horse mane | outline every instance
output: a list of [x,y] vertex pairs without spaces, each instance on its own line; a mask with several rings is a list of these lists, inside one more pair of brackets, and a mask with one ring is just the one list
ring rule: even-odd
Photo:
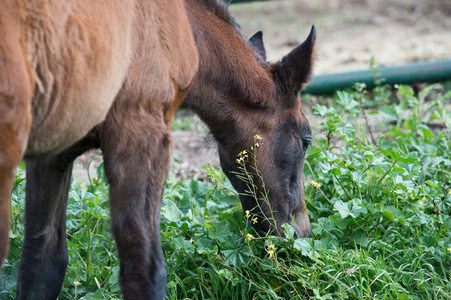
[[228,10],[229,3],[227,3],[222,0],[194,0],[198,3],[202,5],[213,14],[226,23],[232,26],[235,30],[252,49],[257,59],[263,67],[267,67],[270,65],[258,53],[258,49],[255,48],[255,45],[252,44],[242,30],[240,25],[238,24],[233,16],[231,16]]
[[229,14],[228,9],[228,4],[221,0],[196,0],[196,2],[197,2],[205,7],[211,12],[225,22],[236,27],[237,26],[239,27],[232,16]]

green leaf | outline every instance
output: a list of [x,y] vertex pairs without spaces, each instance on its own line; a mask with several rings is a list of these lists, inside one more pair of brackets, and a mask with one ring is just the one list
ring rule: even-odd
[[363,179],[363,173],[360,171],[354,171],[356,172],[351,172],[353,180],[359,184],[360,185],[362,183]]
[[200,254],[208,254],[215,253],[218,251],[218,247],[217,246],[212,240],[207,238],[201,237],[194,242],[194,244],[196,247],[196,251]]
[[315,159],[320,157],[322,152],[321,148],[312,145],[312,146],[309,147],[307,151],[307,155],[306,157],[308,161],[313,161]]
[[355,218],[357,218],[359,217],[361,213],[367,213],[367,209],[366,208],[361,206],[358,204],[353,200],[352,202],[353,204],[350,215]]
[[221,252],[224,256],[226,258],[226,262],[231,265],[239,267],[248,263],[250,258],[252,254],[247,244],[240,243],[240,239],[234,236],[230,236],[225,244],[221,250]]
[[334,114],[336,112],[334,108],[330,107],[331,108],[328,108],[324,106],[318,104],[313,107],[315,115],[316,114],[318,114],[322,116],[323,117],[330,114]]
[[208,234],[210,238],[215,239],[222,243],[226,241],[228,237],[229,237],[234,234],[230,231],[230,230],[226,224],[223,224],[218,222],[214,222],[210,228],[208,228]]
[[189,253],[193,253],[195,248],[194,247],[192,243],[192,242],[186,240],[182,237],[177,237],[172,240],[172,242],[176,249],[184,250],[185,251]]
[[[405,293],[398,293],[397,295],[397,299],[400,300],[410,300],[411,298]],[[404,279],[403,277],[403,281],[404,283]]]
[[383,214],[388,220],[393,221],[395,219],[395,215],[390,211],[384,211],[382,212]]
[[283,224],[282,225],[283,230],[284,228],[285,237],[289,239],[293,239],[295,234],[295,230],[290,224],[286,223],[285,223]]
[[331,168],[329,163],[319,162],[316,167],[324,173],[328,173]]
[[113,284],[117,284],[119,279],[119,273],[120,269],[119,266],[116,266],[112,268],[112,273],[108,281],[109,283],[113,285]]
[[351,215],[351,209],[350,211],[351,206],[352,205],[348,203],[344,203],[342,200],[338,200],[334,205],[334,210],[338,212],[343,219],[344,219],[350,215]]
[[[366,213],[367,209],[364,207],[362,207],[353,201],[351,202],[353,203],[345,203],[341,200],[338,200],[334,205],[334,210],[338,212],[343,219],[344,219],[349,216],[354,217],[352,218],[357,218],[359,217],[361,213]],[[351,207],[352,204],[352,209]]]
[[367,247],[370,241],[366,234],[363,230],[360,229],[354,233],[350,239],[351,240],[360,245],[364,247]]
[[181,220],[184,215],[182,212],[173,201],[167,198],[163,198],[162,202],[161,215],[161,216],[165,218],[170,222],[177,222]]
[[[18,260],[15,265],[4,265],[2,270],[0,274],[0,296],[5,295],[13,289],[16,285],[17,278],[18,274],[18,262],[19,264]],[[4,298],[1,299],[6,299],[6,297]]]
[[444,163],[445,166],[451,166],[451,160],[444,158],[440,156],[439,157],[435,157],[432,162],[431,167],[433,167],[433,168],[442,163]]
[[393,149],[393,147],[390,148],[381,150],[382,153],[388,156],[393,160],[409,164],[418,162],[418,159],[409,155],[403,155]]
[[338,229],[342,230],[345,230],[347,226],[347,221],[341,217],[342,216],[338,213],[336,213],[328,217],[332,224],[334,224]]
[[341,168],[331,168],[328,172],[328,174],[337,175],[341,175],[342,173],[340,169]]
[[390,120],[394,118],[399,119],[399,115],[396,109],[395,108],[395,104],[391,104],[393,105],[383,106],[379,109],[380,116],[381,114],[385,121],[386,121]]
[[294,249],[295,249],[301,252],[302,255],[307,256],[309,255],[311,249],[311,245],[310,244],[306,239],[296,239],[293,244]]
[[94,292],[88,293],[84,298],[84,299],[89,300],[93,300],[104,299],[104,297],[102,293],[102,289],[98,289]]
[[354,100],[352,94],[345,92],[341,91],[337,91],[338,98],[337,103],[343,106],[343,108],[351,112],[354,116],[358,116],[359,114],[358,102]]

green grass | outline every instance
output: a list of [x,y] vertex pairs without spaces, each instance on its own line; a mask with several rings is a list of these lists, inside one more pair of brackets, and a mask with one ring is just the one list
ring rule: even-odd
[[[370,94],[359,84],[354,90],[337,93],[331,100],[332,106],[315,105],[314,110],[323,120],[319,128],[314,128],[316,139],[308,152],[304,176],[307,205],[313,228],[312,238],[294,240],[292,227],[285,226],[286,238],[268,236],[258,237],[250,228],[253,216],[248,216],[241,210],[237,196],[221,171],[207,167],[214,184],[194,180],[178,181],[170,175],[166,183],[161,216],[161,237],[168,273],[167,299],[451,299],[451,135],[450,88],[439,85],[426,86],[417,96],[409,86],[398,86],[395,93],[381,84]],[[60,299],[121,299],[117,282],[119,268],[110,231],[107,186],[100,166],[97,173],[86,186],[74,181],[70,193],[67,220],[70,262]],[[15,186],[12,194],[13,216],[11,235],[11,251],[0,275],[0,299],[13,299],[23,231],[24,181],[23,168],[18,168]],[[382,131],[377,137],[369,132],[365,120],[372,114],[383,115]],[[440,130],[433,129],[432,123],[444,125]]]

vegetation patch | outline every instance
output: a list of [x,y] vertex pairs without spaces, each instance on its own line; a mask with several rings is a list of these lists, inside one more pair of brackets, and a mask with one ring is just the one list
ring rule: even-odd
[[[284,226],[286,237],[258,236],[250,227],[255,218],[249,211],[242,212],[237,195],[222,172],[206,165],[212,184],[193,180],[177,180],[171,174],[166,182],[161,215],[161,238],[168,274],[167,299],[451,299],[451,112],[449,108],[450,88],[439,85],[430,85],[415,93],[410,86],[398,86],[394,92],[379,81],[379,86],[369,94],[361,84],[351,91],[338,91],[332,100],[333,106],[316,105],[313,111],[323,119],[313,144],[309,149],[304,170],[304,182],[307,206],[313,227],[312,236],[306,239],[294,239],[294,231],[288,224]],[[69,265],[60,299],[120,299],[118,280],[119,267],[110,227],[108,207],[108,189],[101,164],[86,186],[73,181],[69,196],[67,231],[69,251]],[[23,233],[25,181],[23,165],[18,168],[12,198],[13,215],[10,253],[0,274],[0,299],[13,299]],[[369,130],[367,118],[370,114],[381,114],[385,131],[379,137]],[[248,180],[243,168],[242,179]]]

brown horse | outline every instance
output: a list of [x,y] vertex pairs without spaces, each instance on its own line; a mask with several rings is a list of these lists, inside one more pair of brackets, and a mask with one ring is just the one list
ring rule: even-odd
[[[233,176],[237,154],[253,145],[253,136],[258,133],[263,139],[255,161],[249,159],[248,164],[256,163],[266,186],[269,203],[246,196],[240,197],[244,209],[253,211],[261,217],[257,229],[280,234],[282,223],[291,223],[301,238],[310,234],[310,225],[305,205],[302,182],[302,171],[305,151],[311,139],[310,127],[301,110],[298,92],[311,73],[315,36],[314,27],[307,40],[276,64],[266,63],[261,33],[247,39],[229,15],[223,4],[216,0],[112,0],[106,1],[2,0],[0,15],[0,262],[4,261],[8,248],[8,233],[10,217],[10,192],[16,166],[23,157],[26,162],[26,227],[17,288],[17,299],[56,299],[61,288],[67,264],[65,217],[73,160],[88,149],[100,147],[104,155],[105,171],[110,187],[110,202],[112,225],[121,265],[120,282],[124,299],[164,299],[166,276],[159,235],[161,196],[169,164],[171,139],[170,123],[175,111],[182,101],[197,112],[210,128],[218,144],[222,168],[240,193],[245,192],[245,184]],[[264,192],[262,180],[256,178],[254,182],[260,193]]]

